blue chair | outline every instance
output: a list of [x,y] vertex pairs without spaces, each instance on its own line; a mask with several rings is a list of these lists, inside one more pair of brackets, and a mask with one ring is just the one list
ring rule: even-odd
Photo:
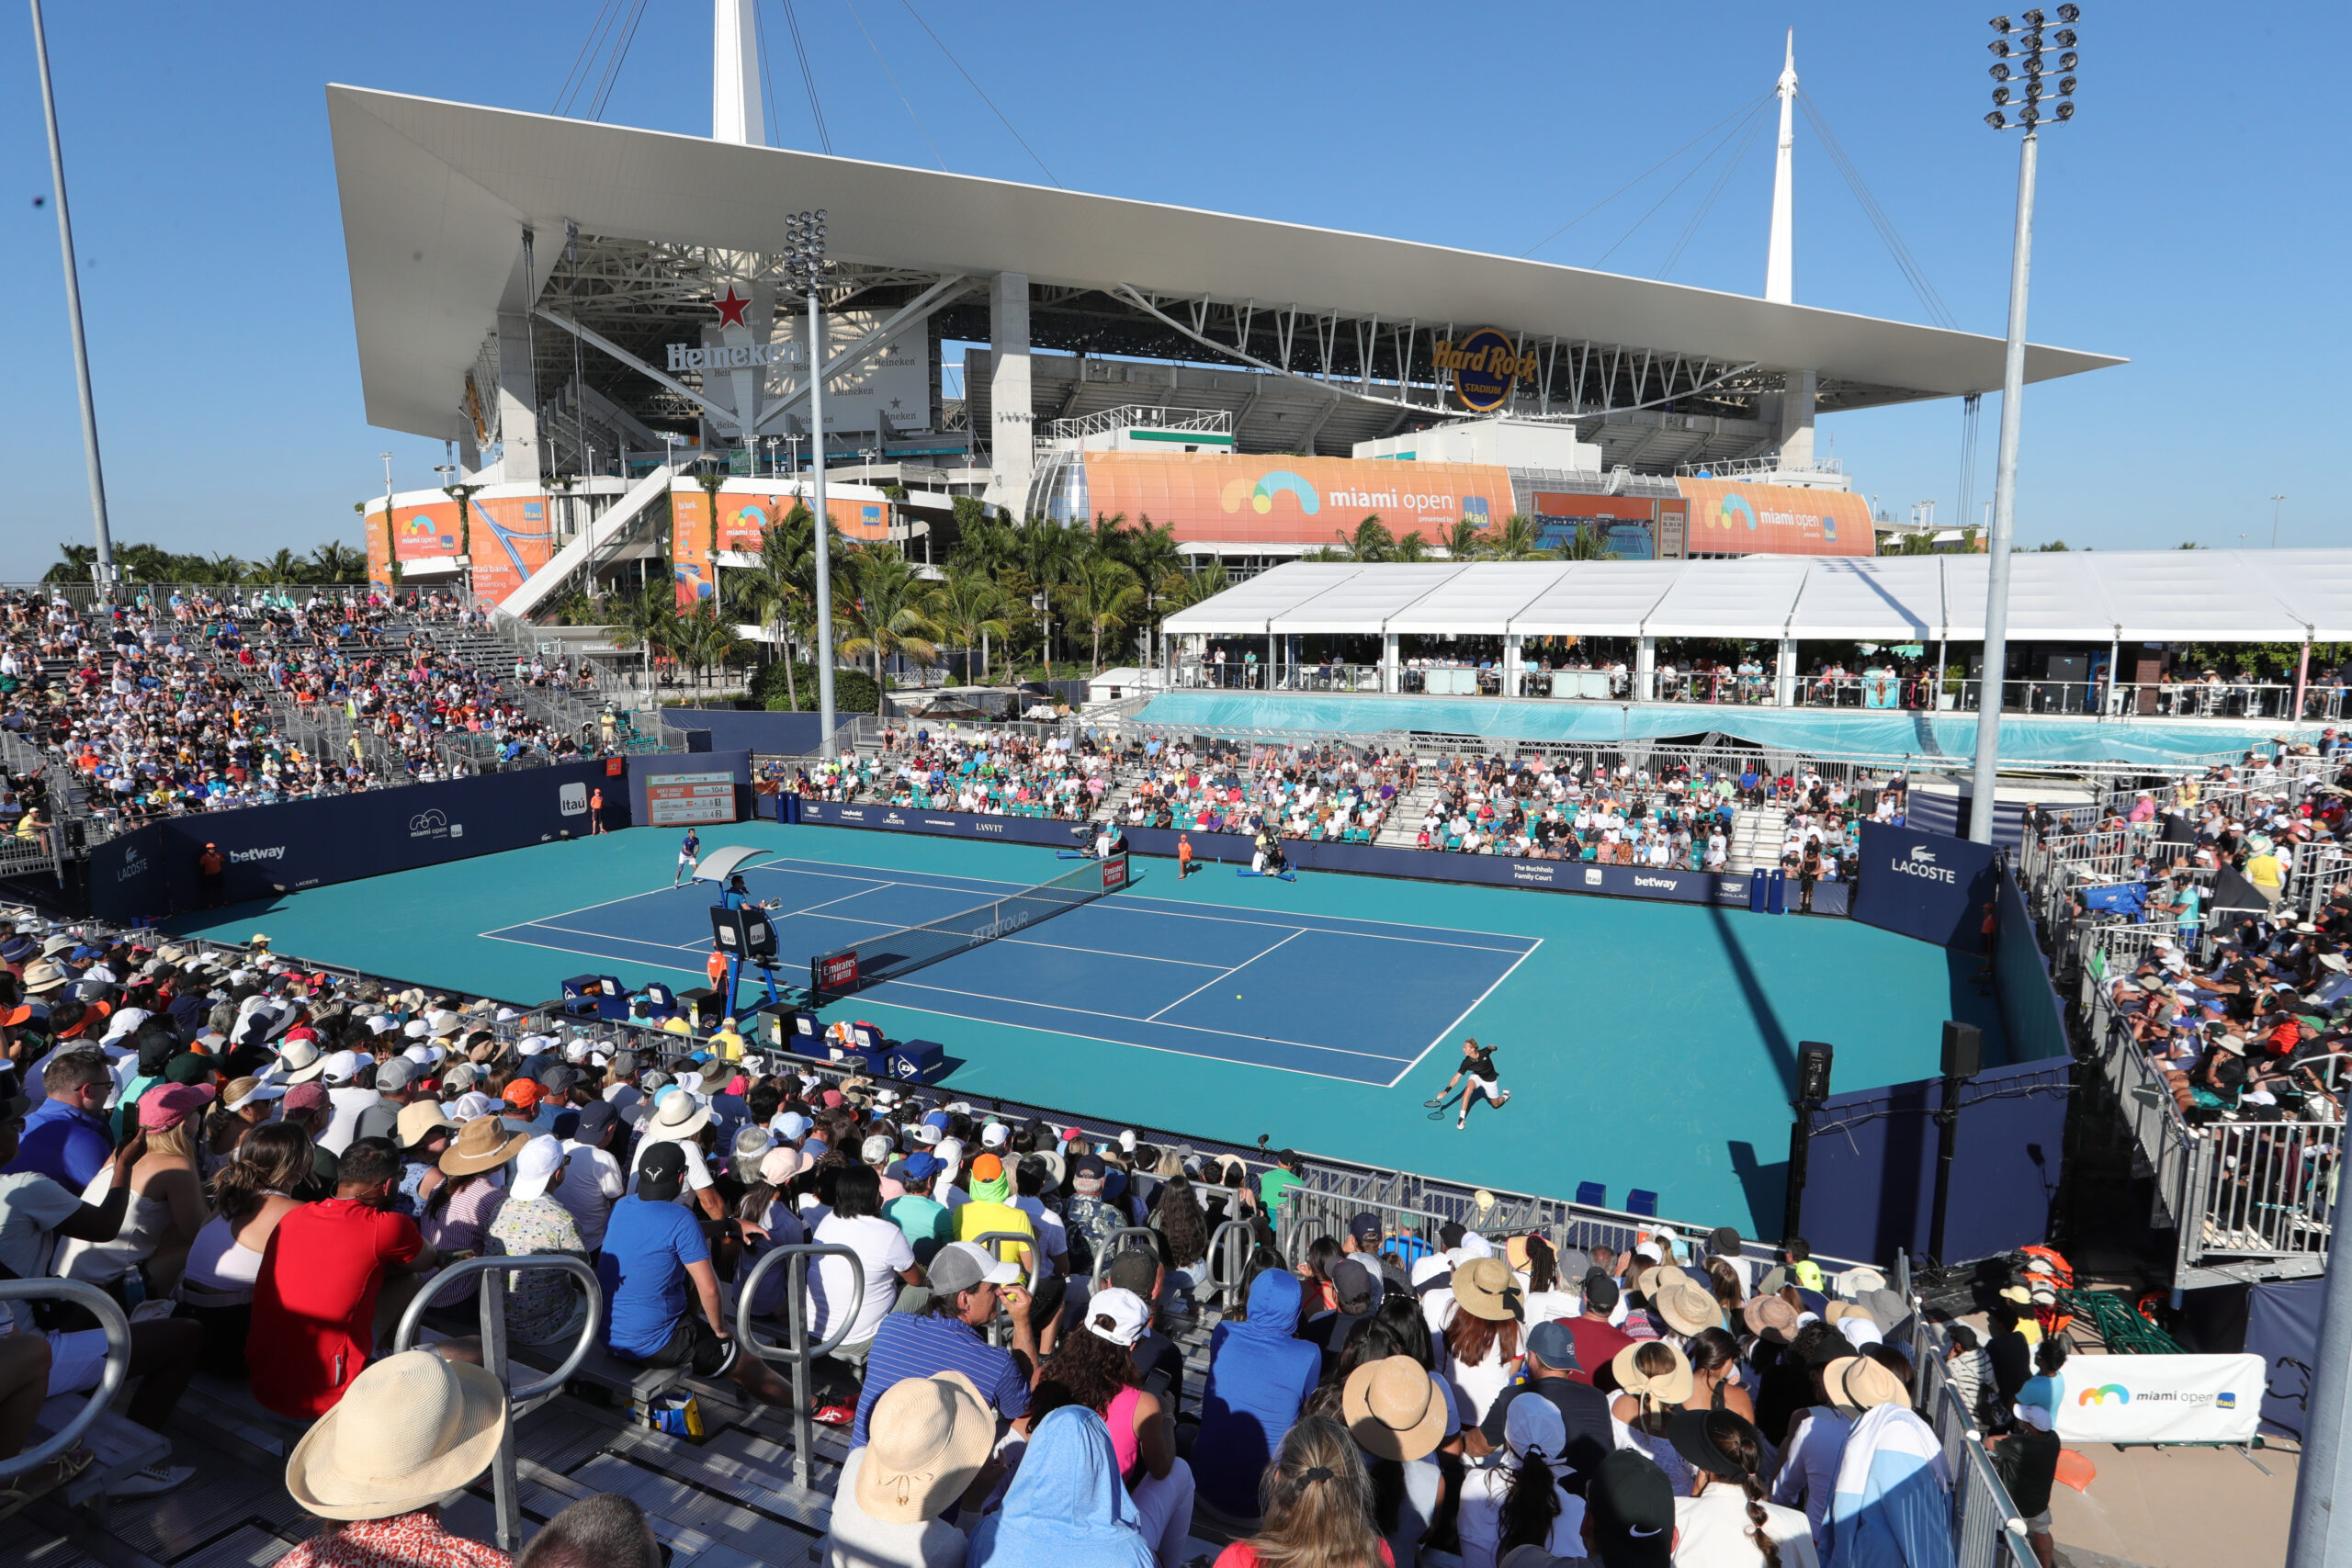
[[1628,1191],[1626,1202],[1626,1213],[1644,1217],[1657,1217],[1657,1194],[1650,1190],[1634,1189]]
[[1607,1208],[1605,1183],[1585,1181],[1578,1184],[1575,1200],[1577,1204],[1589,1207]]

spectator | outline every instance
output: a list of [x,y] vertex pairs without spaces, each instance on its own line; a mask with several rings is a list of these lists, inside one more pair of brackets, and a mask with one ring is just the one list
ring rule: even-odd
[[940,1247],[954,1237],[954,1223],[947,1208],[931,1196],[933,1185],[944,1168],[944,1162],[928,1151],[919,1150],[902,1161],[899,1179],[903,1195],[884,1205],[883,1216],[898,1228],[908,1242],[918,1267],[926,1267]]
[[428,1273],[437,1260],[413,1221],[390,1208],[400,1164],[399,1152],[385,1140],[360,1140],[350,1145],[333,1199],[298,1206],[281,1216],[268,1240],[255,1278],[246,1352],[254,1396],[266,1409],[294,1418],[321,1416],[340,1403],[375,1351],[379,1303],[397,1309],[408,1292],[403,1291],[382,1302],[385,1280]]
[[1670,1420],[1675,1446],[1693,1472],[1693,1494],[1675,1500],[1677,1534],[1673,1556],[1675,1568],[1753,1568],[1760,1557],[1765,1568],[1816,1568],[1810,1526],[1804,1514],[1767,1503],[1760,1476],[1765,1452],[1762,1438],[1751,1423],[1727,1411],[1682,1411]]
[[1080,1404],[1105,1418],[1124,1483],[1137,1509],[1140,1529],[1162,1568],[1179,1568],[1193,1510],[1194,1484],[1190,1467],[1176,1454],[1173,1416],[1157,1396],[1144,1390],[1130,1352],[1148,1328],[1150,1310],[1138,1295],[1114,1286],[1094,1293],[1082,1309],[1082,1327],[1062,1337],[1057,1349],[1039,1368],[1032,1409],[1033,1421],[1062,1404]]
[[1846,1343],[1825,1325],[1808,1324],[1799,1334],[1790,1355],[1806,1366],[1817,1403],[1797,1413],[1784,1441],[1780,1474],[1770,1498],[1775,1505],[1803,1507],[1817,1544],[1827,1541],[1826,1525],[1845,1449],[1857,1412],[1846,1406],[1838,1396],[1849,1355]]
[[[1019,1266],[996,1258],[975,1244],[960,1242],[943,1246],[929,1270],[931,1300],[925,1312],[887,1314],[873,1337],[852,1433],[853,1450],[868,1441],[868,1424],[875,1402],[899,1382],[953,1371],[964,1374],[999,1416],[1025,1429],[1033,1379],[1015,1359],[1015,1354],[1034,1367],[1038,1357]],[[980,1331],[994,1319],[1001,1300],[1011,1315],[1012,1354],[989,1344]]]
[[[425,1196],[420,1225],[425,1242],[447,1261],[460,1260],[488,1252],[490,1226],[508,1194],[492,1175],[514,1160],[531,1139],[527,1133],[508,1133],[498,1117],[482,1117],[468,1122],[440,1157],[437,1168],[444,1179]],[[469,1277],[434,1292],[431,1309],[442,1313],[469,1311],[479,1281]]]
[[820,1549],[826,1568],[960,1568],[967,1557],[967,1535],[938,1517],[956,1506],[988,1463],[995,1440],[995,1423],[978,1392],[964,1373],[947,1370],[933,1376],[903,1378],[880,1395],[872,1407],[870,1441],[850,1452],[839,1473],[827,1535]]
[[1154,1556],[1140,1529],[1136,1507],[1122,1483],[1111,1438],[1101,1416],[1083,1407],[1063,1406],[1039,1420],[999,1512],[986,1515],[973,1532],[967,1560],[972,1568],[1156,1568]]
[[1671,1440],[1669,1424],[1672,1414],[1689,1401],[1694,1383],[1688,1359],[1679,1347],[1665,1339],[1639,1342],[1620,1352],[1610,1365],[1621,1394],[1612,1402],[1611,1414],[1625,1430],[1621,1444],[1645,1452],[1670,1476],[1675,1496],[1690,1495],[1691,1473]]
[[[1011,1203],[1012,1183],[1000,1155],[986,1152],[972,1161],[968,1170],[970,1201],[955,1208],[956,1239],[967,1242],[992,1233],[1012,1233],[1034,1239],[1036,1233],[1028,1215]],[[1021,1244],[1002,1241],[991,1244],[1000,1257],[1017,1257],[1025,1271],[1031,1269],[1031,1247]]]
[[1414,1568],[1420,1544],[1437,1516],[1446,1490],[1443,1473],[1432,1456],[1446,1438],[1450,1414],[1449,1395],[1419,1362],[1406,1355],[1392,1355],[1360,1364],[1348,1374],[1340,1398],[1343,1416],[1366,1466],[1374,1519],[1395,1568]]
[[107,1101],[114,1085],[104,1055],[93,1049],[66,1051],[51,1055],[38,1076],[43,1094],[25,1122],[17,1155],[7,1163],[6,1173],[29,1172],[46,1176],[73,1194],[82,1194],[113,1155],[114,1139],[104,1114]]
[[1488,1410],[1513,1375],[1521,1350],[1520,1290],[1506,1260],[1490,1257],[1472,1257],[1455,1268],[1451,1277],[1452,1303],[1432,1316],[1432,1325],[1443,1337],[1449,1364],[1444,1371],[1461,1409],[1468,1413]]
[[[0,1267],[19,1279],[41,1276],[43,1257],[56,1239],[110,1240],[122,1223],[130,1194],[129,1172],[144,1152],[144,1134],[134,1134],[110,1161],[111,1181],[100,1204],[86,1204],[43,1173],[17,1170],[0,1172]],[[197,1367],[201,1334],[192,1324],[148,1320],[131,1324],[128,1377],[140,1381],[126,1410],[131,1421],[161,1432]],[[103,1378],[108,1340],[104,1329],[45,1331],[50,1356],[47,1396],[92,1391]],[[186,1482],[193,1469],[159,1462],[113,1481],[107,1489],[110,1497],[153,1496]],[[0,1168],[9,1166],[17,1157],[20,1121],[0,1117]],[[38,1329],[28,1303],[8,1303],[16,1333],[29,1334]]]
[[[570,1212],[550,1193],[567,1164],[566,1145],[549,1134],[531,1138],[514,1159],[506,1196],[488,1226],[487,1251],[494,1256],[566,1255],[585,1259],[588,1251]],[[505,1299],[507,1331],[513,1342],[527,1347],[569,1344],[576,1337],[590,1305],[571,1276],[558,1269],[538,1269],[509,1276]]]
[[1575,1345],[1579,1382],[1591,1382],[1590,1369],[1611,1364],[1618,1354],[1634,1341],[1614,1326],[1611,1320],[1620,1304],[1620,1289],[1604,1269],[1597,1266],[1588,1271],[1578,1290],[1583,1310],[1566,1324]]
[[1947,1568],[1953,1561],[1949,1474],[1939,1438],[1910,1408],[1907,1392],[1898,1375],[1871,1357],[1853,1357],[1837,1364],[1832,1398],[1862,1413],[1850,1432],[1839,1467],[1823,1559],[1826,1568],[1866,1568],[1878,1564],[1905,1563],[1910,1568]]
[[328,1522],[319,1535],[297,1545],[278,1561],[294,1568],[507,1568],[506,1553],[445,1530],[439,1519],[440,1504],[483,1474],[495,1457],[509,1418],[505,1390],[495,1377],[476,1366],[455,1364],[426,1351],[408,1351],[367,1367],[352,1379],[342,1400],[308,1431],[288,1460],[286,1487],[304,1511]]
[[1504,1421],[1504,1440],[1487,1463],[1469,1472],[1457,1517],[1463,1568],[1494,1568],[1502,1556],[1521,1546],[1533,1545],[1555,1556],[1568,1555],[1581,1530],[1585,1504],[1560,1485],[1568,1438],[1560,1411],[1545,1399],[1523,1399],[1511,1402]]
[[139,1104],[136,1121],[147,1142],[137,1165],[119,1177],[130,1182],[131,1191],[123,1225],[113,1239],[103,1242],[70,1240],[60,1248],[52,1268],[59,1276],[103,1285],[112,1284],[135,1269],[143,1277],[145,1297],[167,1298],[176,1287],[190,1247],[209,1216],[198,1168],[196,1140],[200,1113],[214,1096],[210,1086],[157,1085]]
[[514,1559],[515,1568],[662,1568],[666,1555],[643,1508],[633,1499],[618,1493],[595,1494],[568,1505],[542,1525]]
[[2012,1408],[2016,1426],[2012,1432],[1988,1439],[1991,1460],[2025,1526],[2028,1540],[2042,1568],[2052,1568],[2054,1546],[2050,1504],[2063,1447],[2054,1430],[2056,1413],[2052,1405],[2020,1401]]
[[1244,1312],[1227,1315],[1211,1333],[1209,1366],[1202,1395],[1200,1429],[1193,1452],[1199,1506],[1220,1522],[1253,1525],[1258,1519],[1258,1483],[1321,1375],[1321,1357],[1316,1347],[1293,1337],[1301,1303],[1300,1280],[1285,1268],[1262,1270],[1250,1282]]
[[270,1238],[284,1217],[300,1206],[292,1192],[312,1168],[309,1137],[298,1128],[285,1123],[270,1123],[253,1129],[235,1157],[224,1162],[213,1179],[211,1198],[216,1211],[197,1236],[177,1288],[175,1316],[195,1321],[205,1332],[204,1365],[216,1374],[241,1380],[247,1376],[246,1350],[254,1290]]
[[1601,1568],[1669,1568],[1677,1525],[1677,1499],[1671,1481],[1655,1461],[1638,1450],[1620,1449],[1605,1459],[1588,1496],[1589,1543]]
[[1263,1518],[1254,1536],[1229,1544],[1216,1559],[1215,1568],[1380,1568],[1388,1554],[1374,1517],[1373,1487],[1356,1444],[1339,1422],[1328,1416],[1307,1416],[1283,1433],[1277,1459],[1266,1468],[1262,1483]]
[[[1131,1356],[1141,1380],[1141,1386],[1159,1399],[1164,1409],[1173,1411],[1182,1408],[1184,1360],[1182,1349],[1159,1328],[1156,1308],[1151,1321],[1131,1348]],[[1159,1301],[1166,1274],[1155,1253],[1133,1245],[1114,1255],[1105,1279],[1108,1286],[1130,1292],[1149,1305]]]
[[[0,1333],[0,1459],[13,1459],[31,1442],[37,1418],[46,1399],[52,1356],[47,1339],[37,1333]],[[74,1480],[96,1461],[94,1450],[78,1446],[0,1485],[0,1520],[5,1520],[33,1502]]]
[[628,1189],[620,1165],[609,1149],[621,1119],[611,1102],[598,1100],[580,1109],[577,1123],[566,1146],[569,1154],[560,1183],[553,1190],[556,1200],[571,1214],[585,1249],[592,1255],[602,1247],[610,1212]]
[[1580,1371],[1574,1337],[1565,1323],[1538,1323],[1529,1331],[1519,1375],[1496,1396],[1481,1423],[1464,1433],[1470,1455],[1481,1458],[1505,1446],[1509,1407],[1520,1397],[1541,1397],[1554,1405],[1562,1416],[1566,1445],[1553,1457],[1569,1471],[1564,1483],[1570,1492],[1581,1497],[1602,1459],[1616,1445],[1608,1397],[1577,1374]]
[[820,1343],[834,1335],[844,1316],[850,1320],[848,1334],[832,1354],[854,1364],[864,1362],[877,1325],[898,1303],[899,1282],[918,1286],[924,1280],[907,1238],[893,1223],[880,1217],[881,1190],[878,1173],[870,1166],[862,1164],[841,1169],[836,1179],[831,1212],[815,1227],[815,1244],[850,1247],[861,1260],[855,1267],[836,1257],[819,1258],[808,1277],[807,1308],[812,1342]]
[[[789,1404],[789,1388],[763,1360],[741,1355],[720,1306],[717,1277],[700,1224],[677,1201],[686,1183],[686,1151],[673,1141],[658,1141],[642,1151],[635,1192],[616,1201],[612,1212],[597,1271],[606,1304],[605,1344],[624,1360],[659,1368],[681,1367],[704,1379],[727,1374],[754,1397],[767,1404]],[[700,1314],[689,1310],[688,1289]]]

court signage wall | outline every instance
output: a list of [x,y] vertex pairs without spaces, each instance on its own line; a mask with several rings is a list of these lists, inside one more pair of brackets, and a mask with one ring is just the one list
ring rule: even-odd
[[[1284,849],[1295,867],[1309,870],[1745,908],[1750,904],[1751,882],[1747,876],[1638,867],[1470,855],[1355,844],[1287,841]],[[797,802],[798,820],[810,824],[876,829],[1070,849],[1086,842],[1078,824],[1054,820],[805,800]],[[1172,859],[1180,838],[1190,838],[1196,862],[1248,865],[1254,843],[1244,835],[1129,827],[1125,836],[1135,853]],[[1816,886],[1815,913],[1845,915],[1845,886],[1823,884]]]
[[1853,916],[1865,923],[1949,948],[1980,951],[1983,906],[1995,899],[1994,849],[1947,835],[1866,821],[1860,827],[1860,873]]
[[649,774],[644,782],[648,807],[645,824],[654,827],[732,823],[737,820],[735,776],[728,771]]
[[[99,918],[121,921],[166,917],[200,908],[209,901],[196,864],[207,842],[216,843],[225,863],[219,901],[232,904],[584,835],[590,831],[589,793],[607,782],[601,760],[165,820],[98,845],[91,856],[91,911]],[[626,827],[629,819],[616,788],[606,787],[606,826]]]

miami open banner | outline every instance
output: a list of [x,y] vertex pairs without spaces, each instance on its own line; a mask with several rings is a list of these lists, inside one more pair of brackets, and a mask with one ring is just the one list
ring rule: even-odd
[[2245,1444],[2256,1438],[2266,1386],[2264,1359],[2259,1354],[2082,1355],[2067,1362],[2056,1425],[2057,1434],[2067,1442]]
[[1508,469],[1484,465],[1346,458],[1113,452],[1087,454],[1084,462],[1089,515],[1124,514],[1131,526],[1144,521],[1172,526],[1176,541],[1331,545],[1375,513],[1395,538],[1418,532],[1427,545],[1439,546],[1460,520],[1483,529],[1500,525],[1515,509]]

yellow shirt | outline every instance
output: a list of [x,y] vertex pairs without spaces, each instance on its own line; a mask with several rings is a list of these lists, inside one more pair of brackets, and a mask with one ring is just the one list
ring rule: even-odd
[[2282,863],[2274,854],[2266,852],[2250,857],[2245,866],[2246,878],[2256,886],[2262,888],[2277,888],[2282,885],[2284,869]]
[[676,1015],[664,1021],[662,1027],[666,1032],[683,1035],[692,1035],[692,1026],[683,1015]]
[[[991,1232],[1011,1232],[1034,1238],[1035,1229],[1026,1213],[1005,1203],[975,1200],[955,1208],[956,1239],[967,1242]],[[992,1244],[1001,1258],[1026,1262],[1016,1255],[1027,1249],[1012,1243],[1000,1242]]]

